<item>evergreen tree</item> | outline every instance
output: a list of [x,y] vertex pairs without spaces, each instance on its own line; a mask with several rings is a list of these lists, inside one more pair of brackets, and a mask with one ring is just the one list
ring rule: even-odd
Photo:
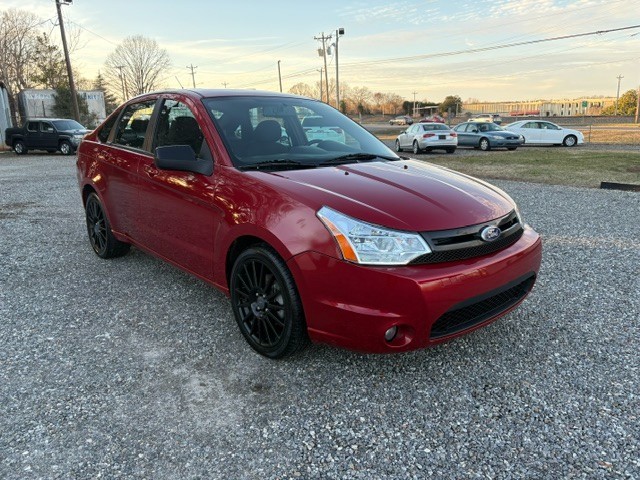
[[105,108],[107,116],[115,110],[119,105],[118,101],[115,96],[108,91],[106,81],[101,73],[99,73],[94,82],[93,87],[96,90],[102,91],[104,95]]
[[[73,107],[71,99],[71,92],[69,88],[65,86],[60,86],[56,89],[55,98],[56,96],[55,103],[53,110],[54,115],[60,118],[73,118]],[[79,122],[83,125],[93,125],[95,122],[95,115],[89,112],[87,101],[81,96],[76,94],[77,98],[80,116]]]

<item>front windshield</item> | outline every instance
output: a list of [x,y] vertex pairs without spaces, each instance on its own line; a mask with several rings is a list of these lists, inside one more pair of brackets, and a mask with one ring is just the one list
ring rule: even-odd
[[235,166],[243,169],[260,168],[312,168],[320,166],[378,160],[399,160],[398,156],[365,129],[325,103],[297,97],[253,96],[242,96],[207,98],[203,102],[225,144]]
[[86,128],[75,120],[57,120],[52,122],[57,130],[61,131],[80,130],[86,130]]
[[496,124],[492,123],[487,123],[479,126],[479,130],[482,132],[489,131],[500,131],[504,130],[504,129]]

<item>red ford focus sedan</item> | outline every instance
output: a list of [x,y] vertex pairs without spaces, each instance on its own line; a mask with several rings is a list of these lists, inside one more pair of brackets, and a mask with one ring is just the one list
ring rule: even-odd
[[[144,94],[125,103],[79,145],[77,169],[90,245],[102,259],[124,255],[132,244],[202,279],[230,295],[232,309],[240,330],[252,348],[269,358],[280,358],[296,352],[311,340],[367,352],[398,352],[431,346],[482,327],[515,308],[533,288],[541,260],[541,240],[524,221],[510,196],[485,182],[427,163],[399,157],[366,130],[323,102],[279,93],[224,90],[182,90]],[[308,116],[323,127],[342,131],[340,138],[309,138],[302,125]]]

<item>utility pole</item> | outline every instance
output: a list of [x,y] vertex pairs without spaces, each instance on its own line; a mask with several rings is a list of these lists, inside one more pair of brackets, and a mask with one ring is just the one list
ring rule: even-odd
[[320,98],[322,102],[323,96],[323,69],[321,68],[316,70],[320,72]]
[[61,35],[63,46],[70,89],[73,112],[74,117],[76,121],[80,121],[80,117],[77,93],[72,70],[68,49],[61,10],[61,3],[68,5],[72,4],[72,0],[56,0],[56,5],[60,28]]
[[620,83],[622,78],[625,78],[621,75],[617,76],[619,77],[615,77],[618,79],[618,83],[616,100],[615,107],[615,111],[614,115],[617,115],[618,113],[618,107],[620,88]]
[[230,84],[227,82],[222,82],[222,85],[226,88],[228,87],[226,86]]
[[344,35],[344,28],[339,28],[336,30],[335,53],[336,77],[336,83],[335,81],[336,89],[336,107],[340,112],[340,97],[339,76],[339,68],[338,63],[339,65],[338,48],[339,40],[340,36]]
[[280,64],[281,62],[279,59],[277,63],[278,67],[278,71],[279,83],[280,91],[282,94],[283,89],[282,88],[282,81]]
[[412,92],[412,93],[414,97],[413,108],[413,115],[415,118],[416,110],[416,96],[418,92],[414,92],[416,91]]
[[115,67],[118,69],[119,69],[122,89],[123,102],[124,102],[128,99],[127,98],[125,91],[125,80],[122,69],[123,71],[124,66],[120,65]]
[[638,123],[640,110],[640,84],[637,91],[637,100],[635,116],[635,123]]
[[325,86],[327,101],[326,103],[329,104],[328,80],[327,64],[326,45],[326,41],[331,40],[332,36],[331,35],[325,36],[323,31],[320,37],[314,37],[315,40],[322,40],[322,50],[321,56],[323,56],[324,62],[325,82]]
[[191,70],[191,72],[193,88],[196,88],[195,78],[195,74],[194,70],[198,67],[197,66],[193,66],[191,63],[190,65],[185,68],[187,68]]

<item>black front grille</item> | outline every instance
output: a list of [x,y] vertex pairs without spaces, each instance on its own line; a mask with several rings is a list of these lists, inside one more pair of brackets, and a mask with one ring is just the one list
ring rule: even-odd
[[515,243],[523,235],[523,230],[522,229],[507,237],[503,237],[491,243],[483,243],[476,246],[454,250],[435,251],[418,257],[411,262],[413,264],[426,264],[456,261],[487,255],[507,247]]
[[[414,259],[410,264],[428,264],[457,261],[487,255],[510,246],[519,240],[523,234],[524,230],[515,211],[511,213],[493,221],[452,230],[425,232],[420,233],[433,252],[421,256]],[[482,230],[488,226],[497,226],[501,231],[501,235],[497,240],[489,242],[482,240],[481,235]]]
[[507,286],[501,289],[467,301],[455,306],[440,317],[432,326],[430,338],[435,339],[463,331],[498,315],[509,309],[525,297],[531,289],[535,281],[535,275],[533,274],[524,280],[518,281],[515,285]]

